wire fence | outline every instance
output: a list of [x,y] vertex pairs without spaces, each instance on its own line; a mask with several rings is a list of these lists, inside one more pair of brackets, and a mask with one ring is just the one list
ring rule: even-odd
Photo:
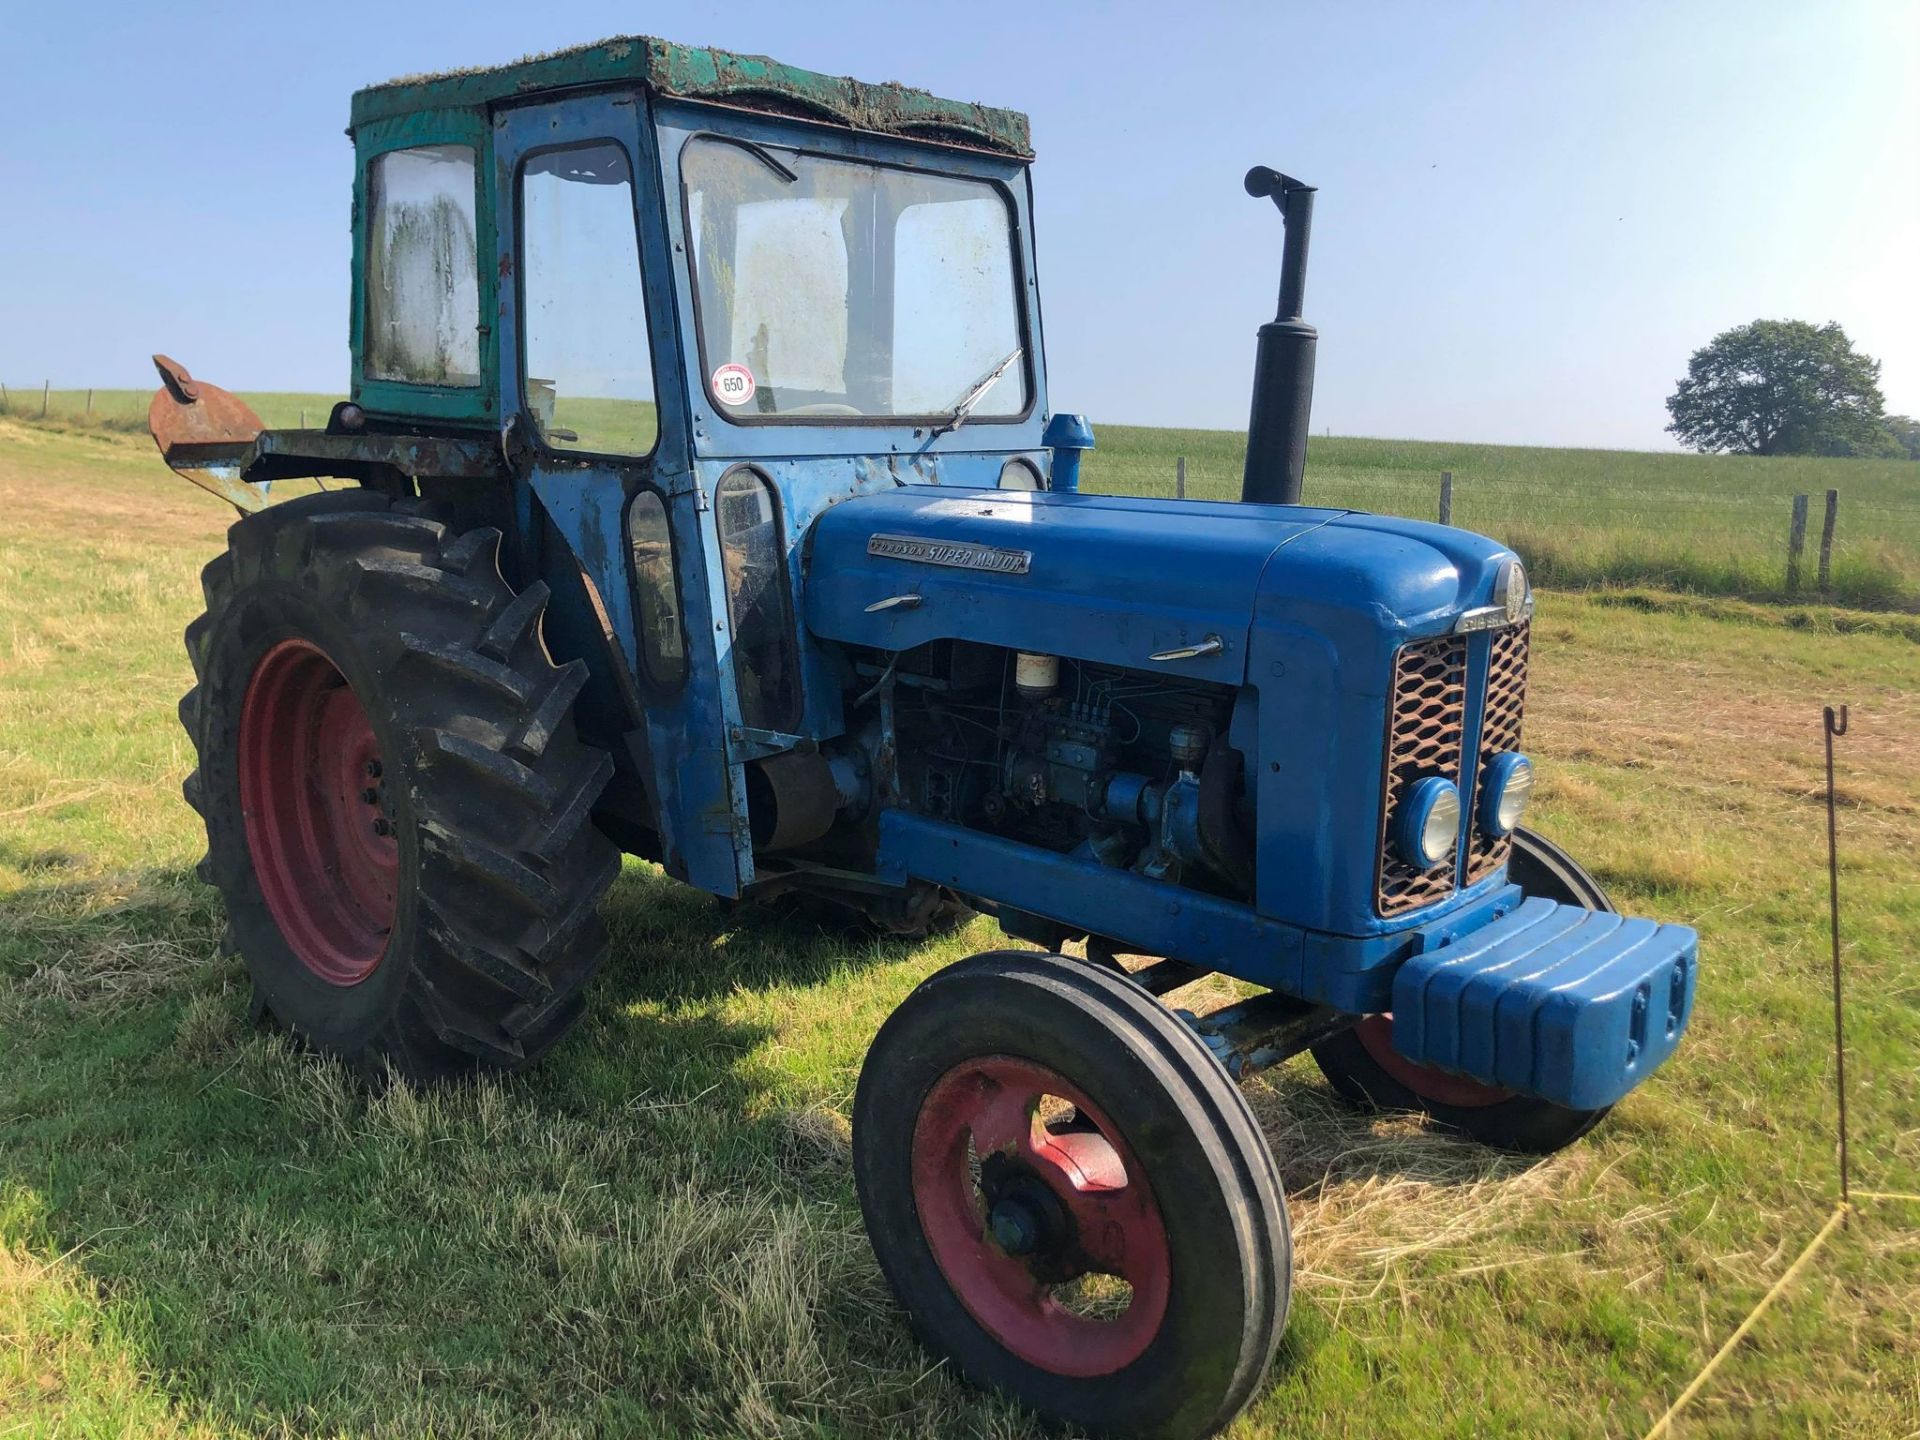
[[[1535,466],[1481,462],[1469,451],[1452,470],[1395,464],[1377,443],[1315,440],[1302,489],[1304,503],[1452,523],[1512,544],[1545,584],[1640,584],[1758,598],[1820,597],[1868,608],[1920,611],[1920,467],[1909,462],[1812,461],[1768,472],[1732,459],[1539,450]],[[1243,463],[1239,454],[1149,454],[1104,441],[1084,459],[1083,490],[1202,501],[1239,499]]]
[[[10,381],[0,381],[0,416],[120,433],[144,433],[153,389],[59,388],[42,381],[17,385]],[[343,397],[321,394],[282,393],[242,394],[269,428],[301,428],[324,425],[333,403]]]
[[[1447,521],[1512,544],[1543,583],[1576,586],[1627,584],[1767,599],[1821,596],[1850,606],[1920,612],[1920,465],[1901,461],[1728,457],[1315,437],[1310,446],[1303,498],[1309,504],[1434,520],[1442,518],[1442,476],[1451,476]],[[1194,500],[1238,500],[1244,459],[1244,437],[1231,432],[1100,426],[1097,448],[1084,457],[1084,490]],[[0,414],[123,432],[143,432],[151,391],[56,389],[45,383],[0,383]],[[244,396],[270,428],[322,425],[336,396],[277,393]]]

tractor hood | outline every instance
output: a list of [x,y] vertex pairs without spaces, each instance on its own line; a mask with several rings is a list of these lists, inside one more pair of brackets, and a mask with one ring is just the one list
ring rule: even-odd
[[1160,662],[1166,673],[1236,686],[1245,680],[1248,632],[1263,571],[1276,550],[1344,515],[1343,511],[1047,492],[969,491],[913,486],[848,500],[820,515],[809,534],[806,555],[807,624],[816,636],[835,641],[899,651],[945,637],[1139,668],[1156,654],[1221,640],[1219,652]]
[[[1470,531],[1393,517],[1293,506],[910,486],[847,500],[819,515],[805,547],[807,625],[822,639],[895,651],[949,637],[1237,686],[1247,682],[1252,625],[1270,636],[1284,631],[1345,656],[1366,694],[1384,686],[1389,653],[1406,638],[1449,628],[1457,612],[1490,599],[1496,571],[1510,550]],[[1150,657],[1201,645],[1216,635],[1221,645],[1196,656]]]

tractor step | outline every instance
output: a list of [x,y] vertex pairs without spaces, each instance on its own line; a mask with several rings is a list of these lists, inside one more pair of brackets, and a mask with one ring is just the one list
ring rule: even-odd
[[1393,1048],[1408,1059],[1577,1109],[1596,1109],[1616,1102],[1668,1058],[1686,1029],[1694,1000],[1698,939],[1692,929],[1529,897],[1509,915],[1405,963],[1394,978]]

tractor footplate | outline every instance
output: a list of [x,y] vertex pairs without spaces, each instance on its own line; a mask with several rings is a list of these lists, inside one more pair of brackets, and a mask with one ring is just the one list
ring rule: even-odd
[[1529,897],[1512,913],[1437,949],[1415,956],[1397,971],[1393,994],[1392,1047],[1405,1058],[1577,1109],[1596,1109],[1616,1102],[1671,1055],[1689,1021],[1695,990],[1698,940],[1692,929]]

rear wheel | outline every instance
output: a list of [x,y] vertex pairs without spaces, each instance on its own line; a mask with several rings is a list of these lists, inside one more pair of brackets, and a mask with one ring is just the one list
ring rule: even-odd
[[517,1067],[546,1052],[582,1013],[582,991],[605,949],[596,904],[618,871],[619,854],[588,819],[612,761],[575,737],[570,709],[586,673],[579,662],[555,666],[540,635],[547,590],[538,582],[515,595],[497,569],[498,531],[453,532],[417,503],[356,491],[316,495],[246,517],[229,531],[229,550],[202,573],[208,610],[186,633],[198,683],[181,703],[181,717],[200,757],[185,794],[206,821],[209,850],[200,875],[223,892],[230,935],[255,981],[256,1005],[314,1044],[372,1073],[389,1067],[420,1081],[478,1066]]
[[[1338,1095],[1359,1108],[1425,1114],[1442,1127],[1495,1148],[1539,1155],[1557,1151],[1586,1134],[1604,1118],[1610,1107],[1578,1111],[1407,1060],[1391,1047],[1391,1015],[1376,1015],[1312,1047],[1314,1059]],[[1612,914],[1615,909],[1598,882],[1559,846],[1530,830],[1516,829],[1508,876],[1529,894]]]
[[922,1340],[973,1382],[1002,1391],[1039,1413],[1107,1435],[1193,1437],[1223,1428],[1250,1399],[1269,1364],[1287,1316],[1291,1260],[1286,1211],[1272,1159],[1241,1095],[1195,1034],[1136,987],[1088,962],[1024,951],[980,954],[941,971],[913,992],[881,1029],[864,1064],[854,1106],[854,1169],[867,1230],[893,1292]]

